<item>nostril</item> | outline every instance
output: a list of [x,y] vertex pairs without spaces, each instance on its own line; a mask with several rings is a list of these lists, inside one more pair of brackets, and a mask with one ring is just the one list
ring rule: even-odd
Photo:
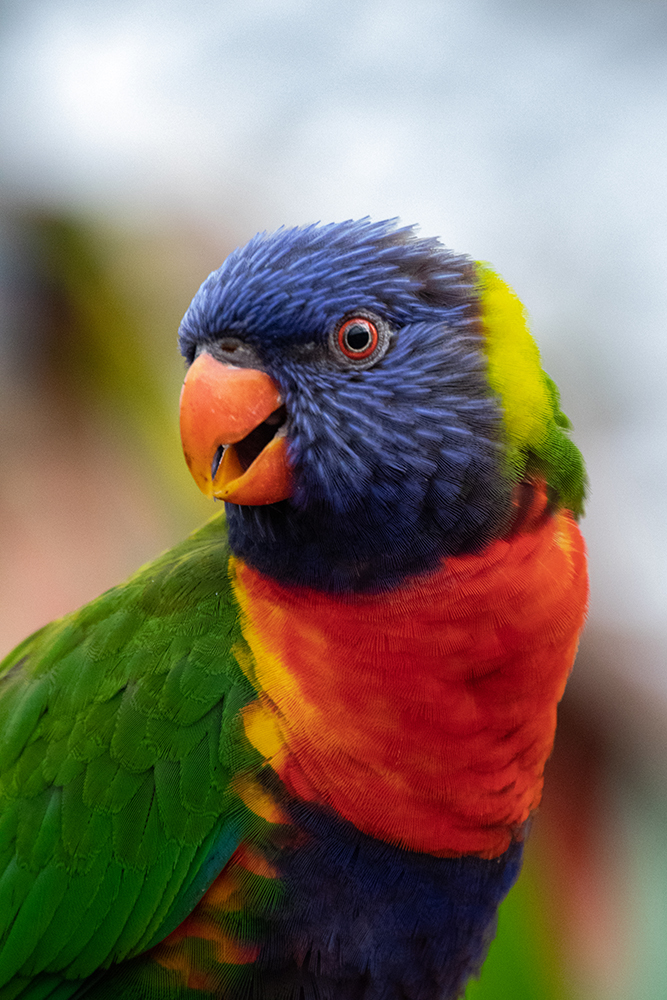
[[211,464],[211,480],[215,479],[216,474],[220,465],[224,452],[224,448],[221,444],[217,449],[214,456],[213,460]]
[[236,352],[240,348],[241,344],[238,340],[231,338],[222,338],[218,343],[218,347],[222,352],[230,354]]

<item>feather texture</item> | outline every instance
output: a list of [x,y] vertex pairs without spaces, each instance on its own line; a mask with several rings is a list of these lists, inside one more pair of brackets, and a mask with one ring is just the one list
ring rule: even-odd
[[[195,1000],[454,1000],[480,967],[494,930],[497,907],[518,875],[527,820],[539,801],[560,698],[575,655],[588,597],[584,547],[576,522],[584,499],[585,475],[552,381],[544,373],[519,300],[492,271],[394,224],[363,221],[259,234],[205,281],[181,324],[181,348],[194,373],[204,353],[209,389],[218,364],[255,370],[250,380],[271,402],[255,417],[251,398],[236,399],[244,430],[208,428],[205,448],[188,422],[187,460],[206,489],[228,466],[236,479],[253,476],[253,505],[227,503],[227,513],[96,601],[28,638],[0,667],[0,1000]],[[280,439],[270,468],[278,470],[265,503],[254,459]],[[225,413],[225,401],[190,412]],[[183,396],[203,389],[193,377]]]

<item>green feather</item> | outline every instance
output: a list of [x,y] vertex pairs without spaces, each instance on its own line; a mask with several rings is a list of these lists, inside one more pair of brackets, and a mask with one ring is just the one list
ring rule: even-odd
[[480,317],[485,336],[484,344],[490,388],[497,394],[502,409],[508,450],[508,462],[514,478],[519,479],[527,472],[539,471],[561,503],[578,516],[582,514],[586,490],[586,476],[582,456],[567,434],[572,425],[560,408],[560,398],[555,382],[542,370],[539,350],[529,331],[525,309],[512,289],[485,263],[476,263]]
[[57,976],[85,977],[113,962],[136,954],[177,926],[221,869],[248,830],[263,822],[248,812],[229,786],[234,769],[259,767],[259,754],[246,740],[237,713],[255,694],[231,650],[245,649],[227,573],[228,554],[224,521],[220,516],[183,543],[89,605],[34,634],[0,666],[0,943],[0,996],[33,1000],[51,995],[66,997],[74,991]]

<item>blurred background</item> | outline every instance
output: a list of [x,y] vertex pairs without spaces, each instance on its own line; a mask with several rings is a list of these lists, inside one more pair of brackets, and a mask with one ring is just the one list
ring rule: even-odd
[[480,982],[469,986],[471,1000],[664,1000],[667,994],[667,394],[667,6],[657,0],[233,0],[1,0],[0,22],[0,655],[33,630],[111,586],[213,513],[184,468],[178,439],[177,404],[183,368],[175,347],[178,323],[198,285],[232,248],[264,228],[369,215],[420,224],[422,233],[493,264],[525,301],[548,372],[556,379],[589,467],[591,486],[585,529],[591,559],[592,599],[589,624],[561,714],[559,735],[520,885],[502,909],[499,934]]

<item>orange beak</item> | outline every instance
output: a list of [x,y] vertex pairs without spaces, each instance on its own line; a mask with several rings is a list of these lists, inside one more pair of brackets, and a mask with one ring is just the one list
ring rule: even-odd
[[238,504],[257,505],[272,504],[292,495],[292,478],[288,461],[284,424],[280,425],[282,398],[273,380],[262,371],[225,365],[205,352],[197,357],[188,370],[181,393],[180,408],[181,437],[186,461],[197,484],[205,495]]

